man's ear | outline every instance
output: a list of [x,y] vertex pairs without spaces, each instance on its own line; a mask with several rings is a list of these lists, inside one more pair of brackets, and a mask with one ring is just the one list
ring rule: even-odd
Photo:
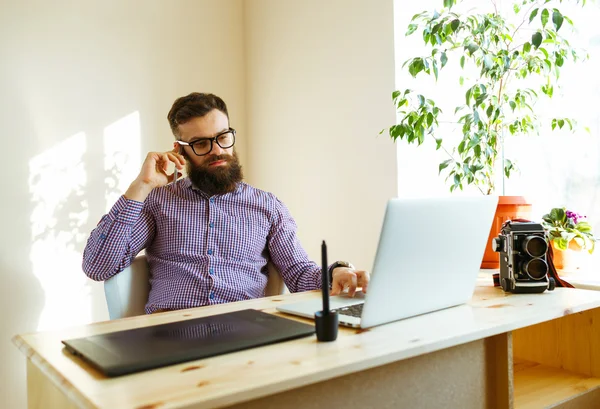
[[174,150],[178,152],[180,154],[184,156],[185,156],[185,152],[184,151],[183,146],[182,146],[176,142],[173,143]]

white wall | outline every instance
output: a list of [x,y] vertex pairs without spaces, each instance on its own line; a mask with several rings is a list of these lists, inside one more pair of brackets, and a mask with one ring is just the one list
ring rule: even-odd
[[365,269],[371,267],[386,199],[396,195],[397,176],[394,145],[378,131],[395,121],[391,98],[394,76],[392,0],[311,1],[291,0],[109,0],[94,2],[0,0],[0,135],[5,146],[0,191],[2,201],[0,251],[0,309],[2,316],[0,323],[0,407],[25,408],[25,357],[9,342],[12,335],[108,319],[101,285],[87,280],[80,270],[82,248],[92,228],[137,172],[145,151],[170,149],[172,139],[165,116],[175,98],[194,90],[215,92],[227,101],[233,126],[239,130],[238,150],[249,182],[275,193],[289,206],[300,227],[300,238],[312,257],[318,261],[320,240],[327,238],[331,259],[349,259]]
[[256,186],[274,192],[289,207],[299,226],[300,240],[313,259],[320,262],[320,240],[327,239],[330,260],[348,259],[363,268],[371,269],[386,200],[397,195],[396,146],[384,135],[378,135],[380,130],[394,123],[395,117],[390,95],[394,85],[393,0],[307,0],[301,1],[253,0],[246,3],[247,104],[248,124],[251,141],[248,147],[248,177]]
[[[242,135],[245,129],[243,27],[242,0],[163,1],[159,0],[106,0],[97,2],[0,0],[0,134],[3,145],[1,186],[0,289],[0,357],[0,407],[15,409],[25,407],[25,358],[9,341],[14,334],[108,319],[101,285],[86,279],[80,268],[82,250],[89,233],[123,186],[138,169],[145,151],[171,149],[172,139],[165,116],[175,98],[194,90],[215,92],[228,102],[233,123]],[[240,141],[240,154],[245,162],[244,141]]]

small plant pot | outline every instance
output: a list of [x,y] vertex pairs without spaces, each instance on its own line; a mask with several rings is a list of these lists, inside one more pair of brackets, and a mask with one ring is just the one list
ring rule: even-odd
[[558,249],[552,240],[554,265],[557,270],[568,272],[576,271],[584,267],[587,261],[589,254],[585,251],[573,240],[571,240],[566,250],[562,250]]
[[499,253],[495,252],[492,247],[492,240],[499,234],[503,224],[506,220],[525,219],[530,220],[532,205],[522,196],[500,196],[493,223],[489,235],[481,265],[482,269],[499,269]]

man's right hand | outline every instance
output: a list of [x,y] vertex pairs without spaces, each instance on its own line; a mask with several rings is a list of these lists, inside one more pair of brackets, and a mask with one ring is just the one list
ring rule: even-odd
[[[151,191],[154,188],[163,186],[175,180],[174,174],[166,174],[170,163],[174,163],[175,167],[180,171],[182,170],[186,162],[185,158],[174,150],[166,152],[149,152],[144,161],[138,177],[134,180],[125,193],[127,199],[143,202]],[[177,175],[182,176],[179,171]]]

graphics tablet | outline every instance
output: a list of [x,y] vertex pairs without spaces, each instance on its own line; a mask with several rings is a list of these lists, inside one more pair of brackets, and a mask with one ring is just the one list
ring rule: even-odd
[[116,376],[198,359],[312,335],[315,330],[313,326],[259,311],[249,309],[239,311],[147,327],[109,333],[62,341],[68,351],[88,362],[107,376]]

